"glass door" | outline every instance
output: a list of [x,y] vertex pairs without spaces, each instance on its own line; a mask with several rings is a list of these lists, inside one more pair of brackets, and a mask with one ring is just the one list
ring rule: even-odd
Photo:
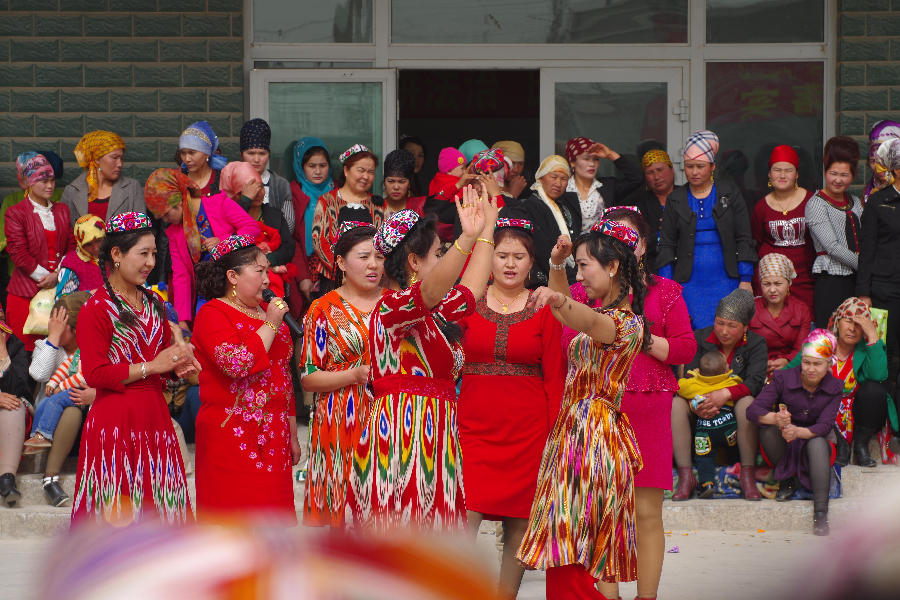
[[[540,143],[542,157],[554,153],[563,155],[567,140],[573,137],[588,137],[604,144],[621,154],[636,156],[639,160],[644,151],[656,147],[666,148],[674,162],[680,162],[680,148],[685,138],[689,115],[688,102],[684,94],[686,69],[682,66],[666,67],[636,67],[630,68],[547,68],[541,70],[541,120]],[[598,177],[615,175],[611,162],[601,161]],[[676,177],[681,177],[681,170],[676,168]]]
[[366,145],[381,157],[396,146],[396,71],[392,69],[340,70],[299,69],[293,70],[269,69],[252,69],[250,73],[250,117],[261,117],[268,121],[272,129],[271,152],[271,169],[292,179],[292,153],[295,142],[301,137],[310,136],[321,138],[327,144],[334,166],[342,152],[354,144],[359,143]]

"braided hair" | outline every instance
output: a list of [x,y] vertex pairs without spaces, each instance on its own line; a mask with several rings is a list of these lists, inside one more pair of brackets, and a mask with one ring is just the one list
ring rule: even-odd
[[[118,311],[121,322],[130,327],[137,324],[136,315],[132,309],[123,305],[109,282],[108,273],[114,262],[111,255],[112,248],[118,247],[122,253],[126,254],[145,236],[153,236],[151,229],[138,229],[121,232],[107,232],[102,241],[98,262],[105,288]],[[166,312],[160,298],[142,285],[137,285],[138,289],[149,301],[153,310],[155,310],[161,319],[166,320]]]
[[589,252],[600,264],[606,267],[614,260],[618,260],[619,266],[617,277],[620,285],[620,294],[608,304],[601,307],[601,311],[619,307],[627,298],[630,290],[632,294],[632,311],[644,321],[642,349],[648,349],[651,342],[649,326],[643,316],[644,304],[647,294],[647,287],[644,276],[638,267],[637,260],[632,249],[623,242],[613,237],[594,231],[590,231],[579,238],[573,247],[573,254],[582,245],[586,245]]

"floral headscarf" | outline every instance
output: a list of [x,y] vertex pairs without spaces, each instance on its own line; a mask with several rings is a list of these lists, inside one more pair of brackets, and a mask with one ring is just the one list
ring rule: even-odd
[[160,218],[169,208],[181,204],[182,208],[182,224],[188,249],[194,262],[198,262],[202,253],[202,239],[197,228],[196,217],[190,208],[191,189],[197,190],[196,186],[187,175],[176,169],[159,168],[150,175],[145,185],[144,195],[147,208],[156,218]]
[[867,305],[857,297],[850,297],[843,301],[832,314],[828,323],[828,327],[836,336],[838,333],[837,324],[840,319],[852,319],[856,317],[863,317],[867,319],[871,319],[871,314]]
[[105,237],[105,224],[102,219],[94,215],[86,214],[77,219],[74,226],[74,235],[76,243],[76,252],[81,261],[99,264],[98,258],[87,252],[84,247],[94,241]]
[[74,149],[75,156],[80,167],[87,171],[86,177],[88,185],[88,202],[97,200],[99,188],[99,159],[107,154],[119,149],[125,149],[125,143],[119,135],[113,132],[101,130],[97,130],[88,133],[83,136]]

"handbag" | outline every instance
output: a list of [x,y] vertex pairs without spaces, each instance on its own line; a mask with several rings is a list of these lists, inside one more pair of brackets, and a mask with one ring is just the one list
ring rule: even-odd
[[29,312],[23,328],[23,333],[27,335],[33,335],[46,336],[48,333],[48,327],[50,315],[56,300],[56,286],[49,288],[40,290],[32,299],[29,306]]

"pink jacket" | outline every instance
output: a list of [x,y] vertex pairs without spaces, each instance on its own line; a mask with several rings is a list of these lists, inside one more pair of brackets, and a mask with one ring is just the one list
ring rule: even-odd
[[[173,275],[174,306],[180,321],[191,321],[193,317],[194,295],[195,288],[194,279],[194,263],[188,250],[182,223],[167,226],[166,231],[169,241]],[[215,237],[221,240],[233,234],[242,234],[257,237],[260,232],[259,224],[242,208],[223,192],[201,199]]]

